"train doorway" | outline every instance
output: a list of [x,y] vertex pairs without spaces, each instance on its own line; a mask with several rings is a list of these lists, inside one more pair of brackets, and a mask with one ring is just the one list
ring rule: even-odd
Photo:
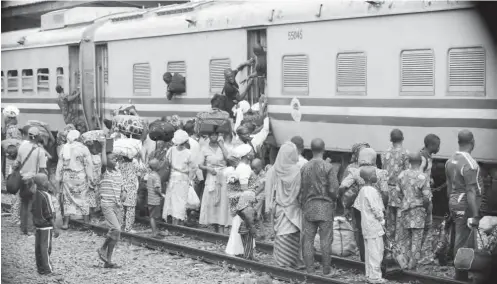
[[79,62],[79,46],[69,46],[69,90],[67,90],[69,94],[71,94],[76,91],[80,90],[80,80],[81,78]]
[[[255,57],[254,48],[258,47],[262,47],[265,53],[267,50],[267,44],[266,29],[254,29],[247,31],[247,58],[249,59]],[[249,80],[248,84],[251,84],[248,94],[248,100],[251,105],[258,102],[260,95],[265,93],[266,85],[266,75],[264,71],[264,76],[258,76],[254,78],[252,84]],[[248,75],[252,74],[256,71],[254,66],[250,66],[248,69]],[[263,64],[265,70],[266,61],[264,56],[264,61],[257,64]]]

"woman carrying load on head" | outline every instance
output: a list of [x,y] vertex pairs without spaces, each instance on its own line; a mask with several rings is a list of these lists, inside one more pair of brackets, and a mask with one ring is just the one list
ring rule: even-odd
[[79,215],[83,216],[85,222],[89,222],[89,203],[86,198],[89,185],[93,180],[93,164],[90,151],[85,145],[75,140],[81,136],[78,130],[71,130],[67,135],[67,142],[62,148],[56,171],[56,181],[61,184],[62,189],[64,216],[64,223],[61,229],[67,229],[70,216]]
[[218,132],[214,132],[209,135],[209,144],[203,146],[201,150],[203,158],[203,163],[199,165],[199,168],[207,172],[204,191],[202,198],[199,223],[205,225],[214,224],[217,233],[218,232],[224,234],[224,228],[230,225],[231,221],[231,217],[229,213],[229,205],[227,191],[227,187],[222,185],[225,181],[223,173],[226,166],[226,160],[229,154],[228,151],[224,145],[224,141],[220,139]]
[[4,121],[5,126],[2,130],[2,140],[9,139],[16,139],[21,140],[23,139],[21,131],[19,130],[18,123],[18,117],[20,113],[19,109],[14,106],[10,105],[6,107],[5,107],[3,111]]
[[172,216],[173,224],[178,225],[180,221],[182,222],[187,219],[186,208],[189,188],[196,172],[196,168],[192,159],[191,151],[187,147],[187,145],[189,138],[188,134],[182,130],[177,130],[174,134],[172,141],[175,146],[169,149],[166,155],[167,162],[169,166],[169,181],[167,187],[163,212],[163,217],[166,221],[168,216]]
[[286,267],[295,267],[299,266],[298,260],[300,260],[299,254],[300,244],[300,237],[302,229],[302,210],[299,203],[298,198],[300,192],[301,180],[300,168],[297,163],[299,155],[295,144],[287,141],[279,150],[274,166],[267,172],[266,181],[266,212],[273,211],[275,236],[274,249],[274,258],[278,265]]

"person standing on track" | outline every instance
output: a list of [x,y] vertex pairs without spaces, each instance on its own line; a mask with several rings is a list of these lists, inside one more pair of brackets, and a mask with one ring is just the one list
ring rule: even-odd
[[59,235],[59,231],[55,224],[56,214],[52,200],[52,196],[48,193],[49,181],[47,175],[42,173],[40,173],[35,175],[33,179],[36,186],[36,193],[34,194],[32,210],[34,227],[36,227],[35,244],[35,252],[37,268],[39,274],[44,275],[51,274],[53,271],[52,264],[50,258],[52,247],[52,234],[56,239]]
[[109,227],[109,230],[105,240],[101,248],[97,249],[98,256],[105,263],[103,268],[121,268],[112,262],[112,256],[116,245],[120,239],[121,229],[123,203],[125,199],[125,190],[122,173],[116,168],[117,160],[117,156],[111,153],[106,153],[106,140],[103,140],[102,161],[102,176],[99,187],[101,200],[100,201],[102,212]]
[[[464,247],[471,248],[475,248],[475,238],[471,236],[471,226],[475,223],[475,219],[478,215],[477,196],[481,195],[482,186],[479,182],[479,175],[480,169],[478,164],[471,155],[475,145],[475,140],[472,132],[468,130],[463,130],[458,133],[458,138],[459,150],[447,161],[445,169],[446,171],[449,201],[449,208],[454,218],[455,235],[454,250],[455,255],[458,249]],[[455,279],[462,281],[468,280],[468,271],[456,270]]]
[[305,164],[300,171],[302,176],[301,181],[301,193],[300,200],[303,211],[303,256],[305,265],[308,273],[314,273],[314,241],[318,228],[319,228],[322,257],[323,273],[325,275],[331,273],[330,260],[331,245],[333,241],[333,224],[339,185],[337,178],[337,174],[332,165],[323,159],[325,148],[325,144],[323,140],[319,139],[314,139],[311,143],[311,149],[313,153],[313,159]]
[[[437,135],[433,134],[428,134],[424,140],[425,147],[420,151],[422,158],[421,170],[427,175],[429,182],[431,188],[434,184],[434,182],[431,174],[432,170],[433,160],[432,155],[437,154],[440,148],[440,139]],[[433,250],[433,216],[432,218],[433,205],[431,200],[426,215],[425,228],[423,236],[422,255],[420,262],[420,264],[428,264],[433,263],[435,258]]]
[[397,220],[402,201],[402,196],[397,186],[398,177],[401,172],[409,169],[409,163],[408,150],[403,147],[402,144],[404,139],[402,131],[398,129],[393,129],[390,134],[390,140],[392,144],[386,152],[382,154],[381,158],[383,170],[386,170],[388,175],[389,199],[387,208],[386,225],[387,232],[386,233],[390,240],[396,240],[396,233],[400,230],[399,226],[401,226],[403,222],[398,222]]

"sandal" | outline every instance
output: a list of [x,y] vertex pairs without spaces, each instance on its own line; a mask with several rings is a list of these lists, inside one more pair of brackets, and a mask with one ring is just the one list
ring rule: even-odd
[[107,261],[104,265],[104,268],[117,269],[121,268],[122,267],[118,265],[113,263],[107,263]]

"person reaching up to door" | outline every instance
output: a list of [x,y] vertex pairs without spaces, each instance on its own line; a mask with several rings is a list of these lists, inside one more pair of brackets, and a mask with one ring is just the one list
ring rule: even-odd
[[[257,101],[259,97],[265,94],[265,89],[267,68],[266,57],[266,52],[260,44],[256,44],[253,49],[253,52],[255,56],[253,59],[251,59],[254,66],[254,72],[245,79],[239,83],[243,84],[248,81],[247,90],[255,83],[258,87],[258,93],[256,98],[254,98],[254,101]],[[244,92],[244,96],[240,99],[243,100],[247,92]]]
[[242,99],[239,99],[246,95],[240,95],[239,86],[235,79],[236,75],[246,67],[252,64],[253,60],[251,59],[241,64],[234,70],[230,69],[224,69],[225,84],[223,89],[222,94],[226,96],[225,104],[222,110],[228,112],[231,118],[235,118],[234,117],[233,107]]
[[57,102],[61,110],[64,120],[66,124],[71,124],[81,133],[87,132],[87,125],[82,112],[78,107],[81,102],[81,93],[79,90],[75,90],[71,95],[66,94],[62,86],[58,85],[57,84],[56,89],[58,96]]

